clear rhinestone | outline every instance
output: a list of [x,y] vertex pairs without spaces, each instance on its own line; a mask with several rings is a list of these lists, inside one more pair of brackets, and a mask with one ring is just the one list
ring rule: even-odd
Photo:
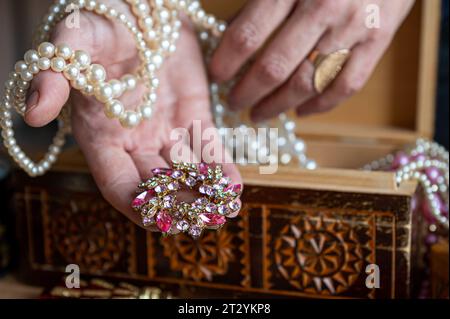
[[188,230],[189,228],[189,224],[186,220],[182,220],[178,222],[176,226],[178,230],[183,232]]
[[198,226],[194,225],[190,227],[189,232],[189,233],[194,239],[199,237],[201,235],[202,231],[202,229]]
[[234,212],[238,211],[241,207],[241,204],[240,203],[236,201],[233,201],[229,203],[229,208]]
[[188,177],[185,182],[187,186],[192,187],[194,187],[196,184],[196,180],[194,178],[190,177]]
[[222,205],[218,207],[218,210],[219,214],[224,215],[228,215],[230,213],[229,209],[226,205]]
[[209,203],[211,204],[206,205],[205,210],[210,213],[213,213],[217,211],[217,206],[215,204]]
[[202,194],[206,194],[207,190],[207,186],[203,185],[202,184],[199,188],[199,192]]
[[147,227],[155,223],[155,221],[153,217],[144,217],[142,221],[144,227]]
[[171,176],[171,177],[177,179],[181,178],[183,175],[184,174],[180,171],[178,170],[174,170]]
[[160,193],[165,192],[167,189],[165,185],[159,185],[157,186],[156,186],[154,190],[156,191],[154,192]]
[[179,183],[175,181],[173,182],[168,184],[168,189],[172,191],[180,189],[179,188]]

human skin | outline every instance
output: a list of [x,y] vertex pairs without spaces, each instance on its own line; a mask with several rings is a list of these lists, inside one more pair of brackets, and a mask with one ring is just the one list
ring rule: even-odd
[[[399,27],[412,8],[415,0],[249,0],[230,25],[212,59],[210,66],[211,75],[219,82],[227,81],[234,77],[244,64],[252,64],[231,92],[229,98],[230,105],[235,111],[251,107],[251,118],[256,121],[266,120],[290,109],[295,108],[298,115],[303,116],[330,110],[360,90],[366,83]],[[327,90],[321,94],[316,93],[313,83],[314,66],[307,58],[315,49],[324,55],[342,49],[351,49],[351,55],[342,72]],[[369,5],[379,7],[380,28],[370,28],[366,27],[367,9]]]
[[[115,208],[137,224],[141,226],[141,217],[131,209],[131,203],[140,182],[152,176],[151,169],[158,167],[168,167],[170,160],[170,149],[177,141],[170,141],[170,132],[176,128],[192,129],[193,120],[200,120],[203,130],[214,126],[211,113],[206,73],[201,52],[194,30],[188,21],[184,20],[176,52],[166,62],[158,74],[160,81],[158,97],[153,116],[149,121],[145,121],[135,129],[124,129],[117,120],[108,120],[103,111],[103,106],[93,98],[84,96],[77,91],[70,89],[69,83],[62,75],[49,71],[39,73],[32,82],[24,121],[34,127],[41,127],[55,119],[70,96],[73,105],[71,122],[73,134],[84,155],[93,177],[104,198]],[[84,50],[91,55],[93,63],[103,64],[107,72],[108,79],[119,78],[127,73],[133,73],[139,63],[138,53],[133,38],[123,25],[89,12],[82,11],[80,17],[80,28],[67,28],[63,21],[56,26],[50,41],[55,44],[66,43],[74,49]],[[137,106],[141,101],[143,92],[142,85],[135,91],[126,93],[121,99],[125,106]],[[236,183],[241,183],[241,177],[236,167],[232,164],[222,163],[226,174]],[[106,0],[105,3],[132,17],[127,5],[121,0]],[[203,145],[216,142],[215,147],[223,149],[218,137],[202,141]],[[186,154],[201,158],[201,154],[197,154],[192,150],[191,145],[185,144]]]

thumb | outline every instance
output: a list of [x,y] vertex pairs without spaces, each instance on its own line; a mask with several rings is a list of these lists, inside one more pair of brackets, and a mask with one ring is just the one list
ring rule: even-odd
[[33,79],[26,104],[25,121],[28,125],[35,127],[40,127],[47,124],[56,118],[67,101],[70,94],[70,86],[68,82],[62,74],[63,73],[55,73],[51,71],[46,71],[40,73]]
[[[24,119],[27,124],[34,127],[40,127],[45,125],[54,120],[68,100],[70,95],[71,87],[69,82],[62,73],[54,72],[50,69],[39,73],[35,76],[31,83],[26,105],[26,109]],[[89,26],[88,31],[75,28],[67,28],[64,22],[60,22],[56,27],[53,33],[52,41],[56,46],[60,44],[67,44],[73,50],[80,50],[93,51],[93,36],[94,24],[88,15],[84,14],[81,17],[83,23]]]

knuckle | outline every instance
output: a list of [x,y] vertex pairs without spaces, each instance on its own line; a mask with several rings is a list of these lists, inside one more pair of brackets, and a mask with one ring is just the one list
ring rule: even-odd
[[230,35],[232,46],[239,52],[246,54],[252,53],[258,49],[259,37],[258,32],[256,27],[253,23],[249,22],[245,22],[245,23],[239,26],[232,30]]
[[[337,12],[342,10],[341,3],[338,1],[321,0],[317,0],[316,2],[315,0],[316,5],[315,10],[318,14],[319,16],[326,17],[330,15],[334,15]],[[323,15],[326,14],[325,16]]]
[[339,1],[320,0],[316,0],[316,9],[327,11],[338,8],[341,5],[337,2]]
[[304,72],[298,72],[291,79],[289,84],[292,91],[298,92],[302,94],[307,93],[313,93],[314,91],[313,81],[312,81],[310,76]]
[[261,81],[271,84],[274,83],[279,83],[285,80],[287,76],[287,71],[285,59],[278,56],[273,56],[269,58],[262,61],[258,66],[259,74]]

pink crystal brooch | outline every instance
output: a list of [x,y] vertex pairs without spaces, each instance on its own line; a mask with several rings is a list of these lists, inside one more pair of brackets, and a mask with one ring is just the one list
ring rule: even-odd
[[[153,177],[139,185],[138,194],[131,204],[133,209],[141,214],[143,227],[155,226],[164,234],[186,233],[197,239],[205,229],[220,229],[227,221],[227,217],[236,215],[241,210],[241,203],[239,199],[242,192],[242,184],[233,184],[231,180],[223,174],[222,167],[218,165],[213,167],[203,163],[197,164],[173,162],[171,168],[157,168],[152,170]],[[191,201],[184,201],[178,198],[182,191],[192,192],[195,198]]]

